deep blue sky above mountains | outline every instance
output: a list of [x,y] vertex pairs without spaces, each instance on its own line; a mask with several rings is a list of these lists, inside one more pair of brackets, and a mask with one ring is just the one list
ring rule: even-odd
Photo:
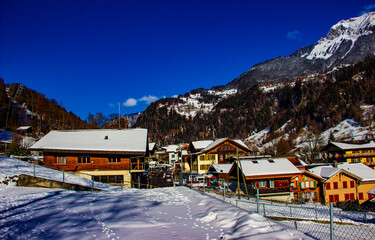
[[113,0],[109,1],[87,0],[0,0],[0,75],[6,83],[21,83],[30,88],[45,94],[47,98],[54,98],[67,109],[86,119],[89,112],[117,113],[120,102],[122,114],[143,111],[151,102],[164,97],[171,97],[198,88],[209,88],[219,85],[225,85],[256,64],[280,56],[287,56],[302,47],[313,44],[326,35],[331,26],[343,19],[347,19],[375,10],[375,2],[366,0],[304,1],[255,1],[241,0],[235,1],[225,0]]

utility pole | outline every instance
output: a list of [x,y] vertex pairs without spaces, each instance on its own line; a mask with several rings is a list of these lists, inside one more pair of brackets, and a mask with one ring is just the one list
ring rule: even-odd
[[118,119],[119,125],[119,131],[121,128],[121,124],[120,126],[121,121],[120,116],[120,102],[119,105],[119,115]]

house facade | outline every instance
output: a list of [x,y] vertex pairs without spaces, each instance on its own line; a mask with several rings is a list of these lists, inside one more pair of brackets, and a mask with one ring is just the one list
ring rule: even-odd
[[[250,154],[251,150],[240,140],[235,140],[227,138],[221,138],[213,141],[204,148],[199,151],[195,152],[190,152],[191,154],[190,158],[187,163],[192,166],[192,172],[199,174],[206,174],[210,168],[214,164],[224,164],[234,162],[229,159],[238,154],[238,156],[245,156]],[[190,146],[188,150],[196,150],[196,148],[190,148]]]
[[346,170],[347,171],[361,178],[361,180],[358,186],[358,196],[359,204],[361,204],[366,201],[372,198],[373,196],[374,195],[367,193],[369,192],[373,189],[375,188],[375,170],[367,166],[362,163],[338,163],[337,168]]
[[[249,192],[255,193],[258,188],[261,199],[275,200],[289,202],[294,202],[294,194],[292,186],[291,188],[292,179],[301,174],[301,173],[287,158],[262,158],[264,159],[248,160],[243,160],[239,161],[238,170],[237,169],[237,161],[233,163],[233,165],[229,173],[229,180],[235,183],[239,181],[243,183],[244,178]],[[237,171],[239,172],[239,180],[237,177]]]
[[299,174],[301,175],[296,175],[291,178],[291,187],[293,188],[294,196],[294,201],[297,202],[308,202],[306,201],[320,202],[320,183],[322,178],[310,172],[304,170]]
[[62,131],[52,131],[37,142],[29,149],[32,151],[39,151],[43,152],[44,160],[44,166],[58,170],[72,173],[88,179],[105,183],[120,185],[121,184],[130,188],[132,182],[144,171],[144,158],[148,156],[148,150],[147,129],[126,129],[124,130],[84,130]]
[[363,179],[343,169],[335,168],[331,166],[321,166],[319,167],[312,168],[308,170],[318,176],[322,177],[321,186],[320,185],[321,193],[321,200],[323,204],[335,203],[350,200],[358,200],[358,189],[359,183]]
[[373,140],[368,143],[364,144],[352,144],[336,142],[329,142],[321,151],[324,157],[327,161],[332,163],[336,161],[339,162],[361,162],[366,165],[374,169],[375,169],[375,144]]

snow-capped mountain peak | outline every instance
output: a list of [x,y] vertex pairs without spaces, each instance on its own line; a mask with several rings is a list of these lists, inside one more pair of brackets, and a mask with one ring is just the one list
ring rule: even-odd
[[310,60],[319,58],[322,59],[327,59],[331,57],[340,48],[341,44],[348,41],[352,43],[347,53],[341,58],[344,58],[352,49],[355,43],[360,36],[368,35],[373,33],[372,29],[375,25],[375,12],[371,12],[358,17],[340,21],[331,28],[326,37],[319,40],[310,53],[305,57]]

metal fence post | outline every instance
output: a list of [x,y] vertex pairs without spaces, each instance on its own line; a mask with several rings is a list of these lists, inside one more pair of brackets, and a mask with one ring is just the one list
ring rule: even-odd
[[333,205],[334,204],[330,203],[330,240],[333,240],[334,238],[334,220],[333,209]]
[[141,188],[140,183],[140,176],[138,176],[138,189],[140,189]]
[[63,170],[63,183],[65,183],[65,170]]
[[123,179],[121,182],[121,192],[123,189]]
[[263,204],[263,216],[266,216],[266,213],[265,204]]
[[34,163],[33,170],[34,177],[36,177],[35,170],[35,165]]
[[225,182],[223,185],[223,202],[225,202]]
[[290,216],[292,219],[292,207],[290,205]]
[[260,209],[259,194],[259,189],[257,189],[257,201],[256,199],[257,203],[257,213],[260,214]]

